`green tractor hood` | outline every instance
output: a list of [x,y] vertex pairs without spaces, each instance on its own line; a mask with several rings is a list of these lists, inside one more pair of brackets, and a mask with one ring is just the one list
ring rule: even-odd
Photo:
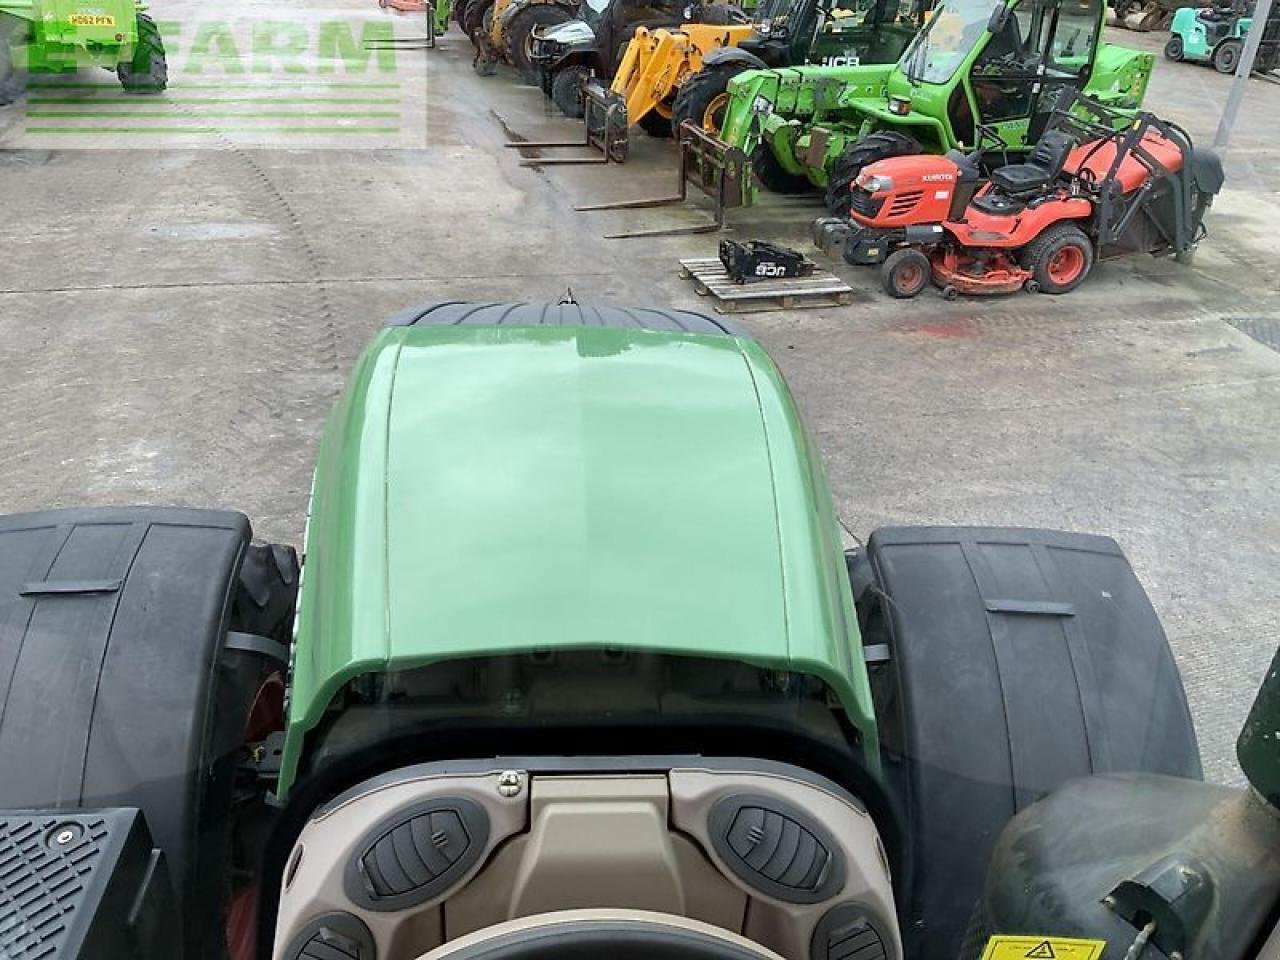
[[[875,725],[832,503],[823,472],[781,376],[758,343],[701,317],[683,313],[686,328],[655,329],[646,314],[629,314],[635,327],[438,323],[442,306],[420,323],[384,330],[363,355],[325,427],[318,454],[305,549],[281,794],[296,774],[305,739],[343,685],[360,674],[413,668],[450,658],[598,647],[737,660],[822,677],[840,700],[876,767]],[[516,318],[539,311],[518,307]]]

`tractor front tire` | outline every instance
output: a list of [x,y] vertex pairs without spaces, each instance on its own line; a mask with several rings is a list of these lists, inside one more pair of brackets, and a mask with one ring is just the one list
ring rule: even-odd
[[1060,223],[1047,229],[1024,248],[1020,259],[1024,268],[1031,271],[1034,279],[1042,292],[1055,295],[1067,293],[1076,288],[1088,276],[1094,261],[1093,245],[1085,233],[1072,223]]
[[117,76],[125,92],[133,94],[153,94],[162,92],[167,86],[168,72],[162,37],[154,21],[147,14],[137,14],[137,37],[130,60],[117,65]]
[[911,247],[906,247],[896,251],[887,258],[881,268],[881,279],[883,287],[888,294],[896,299],[910,299],[922,292],[932,279],[932,267],[929,259],[921,250]]
[[572,119],[580,119],[584,117],[585,111],[583,84],[593,73],[589,68],[581,65],[572,65],[555,72],[551,82],[551,98],[564,115]]
[[807,177],[787,171],[780,163],[769,145],[761,144],[753,152],[751,158],[752,169],[756,177],[765,188],[775,193],[793,195],[804,193],[810,190],[813,186]]
[[722,126],[729,99],[727,88],[730,81],[739,74],[751,68],[745,63],[729,63],[705,68],[691,75],[678,90],[673,105],[673,124],[677,130],[684,121],[690,121],[707,132],[718,135]]
[[1220,43],[1214,52],[1212,60],[1214,68],[1221,74],[1233,74],[1240,60],[1243,46],[1241,41],[1236,39],[1229,39]]
[[1184,42],[1182,37],[1175,34],[1169,39],[1164,48],[1164,56],[1168,59],[1177,62],[1184,60]]
[[485,13],[493,6],[493,0],[467,0],[462,5],[461,25],[465,34],[475,42],[475,34],[483,28]]
[[847,219],[849,215],[854,183],[866,165],[888,158],[921,153],[921,146],[914,138],[893,130],[884,130],[875,132],[846,147],[832,166],[826,191],[826,205],[831,214]]
[[506,48],[504,52],[507,59],[520,73],[526,82],[535,85],[538,81],[538,67],[529,58],[529,42],[535,27],[550,27],[566,22],[574,15],[562,5],[538,4],[523,9],[514,14],[506,24],[503,33]]

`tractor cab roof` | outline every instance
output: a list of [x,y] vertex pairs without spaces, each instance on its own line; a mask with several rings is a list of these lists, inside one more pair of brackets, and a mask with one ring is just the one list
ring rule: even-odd
[[852,720],[872,724],[863,667],[850,651],[851,607],[825,481],[779,374],[760,346],[734,327],[693,314],[508,305],[486,309],[450,304],[402,317],[369,346],[328,422],[318,455],[304,566],[284,783],[297,761],[302,738],[344,683],[361,674],[405,670],[448,659],[592,648],[732,659],[819,676],[838,694]]

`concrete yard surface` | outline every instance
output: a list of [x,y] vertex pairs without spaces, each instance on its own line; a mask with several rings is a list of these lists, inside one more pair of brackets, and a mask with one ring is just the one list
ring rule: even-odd
[[[6,349],[0,357],[0,511],[99,503],[155,502],[240,508],[262,538],[300,542],[318,428],[358,352],[390,313],[436,299],[558,299],[710,309],[676,273],[679,258],[715,255],[715,235],[639,240],[603,240],[613,229],[704,222],[705,204],[628,213],[575,213],[574,204],[664,194],[675,188],[675,148],[636,131],[627,165],[527,169],[509,140],[576,137],[581,126],[553,115],[541,95],[504,68],[487,78],[472,72],[470,44],[453,28],[433,51],[398,49],[388,65],[361,52],[365,24],[390,24],[402,38],[421,32],[418,18],[392,18],[372,0],[290,0],[267,8],[241,0],[218,6],[174,0],[152,10],[174,39],[171,89],[159,98],[124,97],[106,73],[80,73],[77,86],[34,84],[24,100],[0,110],[0,324]],[[1127,551],[1162,617],[1188,688],[1209,776],[1234,781],[1233,738],[1280,633],[1275,587],[1280,523],[1273,479],[1280,473],[1280,285],[1274,228],[1280,208],[1280,85],[1252,80],[1227,161],[1228,185],[1209,217],[1209,235],[1191,267],[1147,258],[1104,263],[1077,293],[946,302],[934,292],[900,303],[882,294],[875,274],[814,255],[856,289],[849,307],[753,314],[745,319],[786,373],[820,445],[845,525],[861,538],[879,524],[1030,524],[1112,534]],[[1206,67],[1158,61],[1147,105],[1210,141],[1231,80]],[[731,213],[730,236],[773,239],[809,250],[808,222],[822,212],[816,198],[769,198],[756,209]],[[289,61],[253,39],[263,21],[300,24],[303,53]],[[1164,36],[1115,32],[1108,39],[1158,51]]]

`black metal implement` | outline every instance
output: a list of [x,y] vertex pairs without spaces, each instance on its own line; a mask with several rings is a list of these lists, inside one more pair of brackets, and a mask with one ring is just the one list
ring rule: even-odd
[[678,131],[680,162],[677,192],[671,196],[575,206],[576,211],[590,211],[652,208],[683,203],[688,199],[688,183],[693,183],[714,199],[713,221],[709,224],[605,234],[605,239],[616,239],[686,235],[717,232],[724,227],[726,209],[747,205],[751,173],[746,156],[741,150],[728,146],[690,121],[684,121]]
[[569,157],[536,157],[523,159],[520,165],[528,167],[555,165],[569,165],[625,163],[629,148],[629,130],[625,99],[592,78],[584,78],[584,137],[570,141],[515,141],[504,144],[509,149],[538,149],[587,148],[599,153]]
[[[425,36],[395,37],[379,40],[366,41],[363,46],[368,50],[391,49],[435,49],[437,44],[436,17],[436,0],[426,0],[425,4],[426,26]],[[382,1],[381,6],[386,7],[386,3]]]

